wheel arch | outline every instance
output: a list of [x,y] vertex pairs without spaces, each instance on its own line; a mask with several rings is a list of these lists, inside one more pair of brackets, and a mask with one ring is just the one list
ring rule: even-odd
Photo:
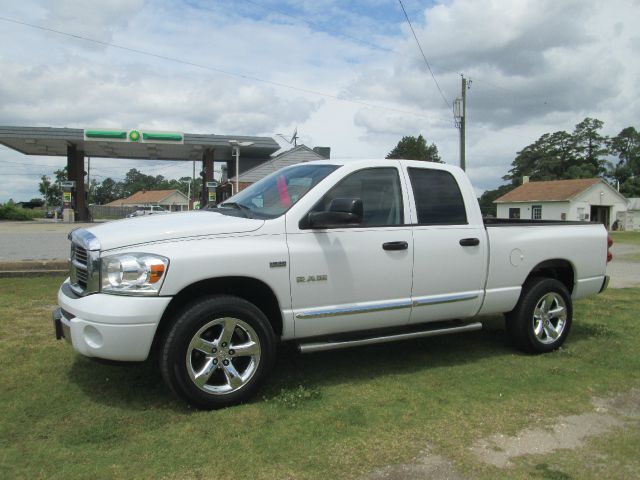
[[283,333],[283,322],[282,315],[278,300],[272,289],[265,283],[260,280],[251,277],[237,276],[231,277],[220,277],[207,279],[196,282],[184,288],[173,297],[163,314],[155,334],[152,349],[156,348],[171,326],[176,313],[183,307],[193,301],[204,296],[219,294],[235,295],[253,304],[263,312],[269,321],[275,334],[279,338]]
[[537,264],[530,272],[523,284],[523,285],[532,279],[538,277],[554,278],[564,284],[570,294],[572,294],[575,284],[575,270],[573,265],[567,259],[550,259]]

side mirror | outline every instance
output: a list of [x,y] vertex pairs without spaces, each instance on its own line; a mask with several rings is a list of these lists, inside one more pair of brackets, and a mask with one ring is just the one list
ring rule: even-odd
[[310,212],[308,216],[308,227],[314,229],[351,225],[358,225],[362,222],[363,214],[363,207],[362,200],[357,198],[336,198],[331,201],[328,211],[318,212]]

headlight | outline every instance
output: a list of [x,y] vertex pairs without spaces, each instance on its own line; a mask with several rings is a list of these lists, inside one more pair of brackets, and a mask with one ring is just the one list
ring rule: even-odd
[[140,295],[147,296],[158,295],[168,267],[169,259],[161,256],[141,253],[127,253],[103,257],[101,263],[101,289],[103,293],[127,295]]

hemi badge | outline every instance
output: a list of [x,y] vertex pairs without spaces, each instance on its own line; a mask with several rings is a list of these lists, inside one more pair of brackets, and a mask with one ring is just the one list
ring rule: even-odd
[[273,261],[271,262],[270,263],[270,268],[275,268],[286,267],[287,263],[286,261]]

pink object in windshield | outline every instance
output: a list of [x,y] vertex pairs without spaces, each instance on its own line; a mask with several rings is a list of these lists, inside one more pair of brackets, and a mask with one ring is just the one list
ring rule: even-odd
[[286,182],[284,175],[279,175],[277,178],[277,185],[280,198],[283,205],[287,207],[290,207],[292,203],[289,195]]

